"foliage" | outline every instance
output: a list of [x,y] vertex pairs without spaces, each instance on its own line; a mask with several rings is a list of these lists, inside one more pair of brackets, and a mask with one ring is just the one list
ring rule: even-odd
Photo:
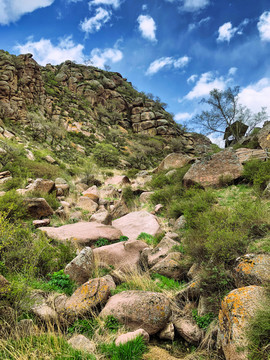
[[76,333],[82,334],[90,338],[93,336],[98,324],[97,320],[93,318],[89,318],[91,319],[77,319],[73,324],[69,326],[67,331],[71,334]]
[[100,247],[105,246],[110,244],[110,241],[108,239],[104,238],[99,238],[95,243],[95,247],[98,247],[96,248]]
[[269,182],[270,180],[270,160],[263,162],[259,160],[255,159],[249,161],[244,164],[244,171],[243,175],[245,179],[256,187],[260,189],[264,189]]
[[120,327],[121,326],[119,322],[114,316],[110,315],[108,315],[105,319],[104,327],[110,331],[110,332],[115,333],[117,332]]
[[131,186],[125,186],[122,191],[122,196],[127,205],[130,207],[133,205],[135,198],[136,200],[136,196],[133,192]]
[[96,144],[95,148],[93,150],[93,156],[98,165],[104,167],[113,167],[118,165],[119,159],[119,154],[117,150],[113,145],[104,143],[98,143],[100,144]]
[[51,287],[55,289],[55,291],[60,290],[60,291],[64,291],[67,295],[71,295],[73,293],[74,289],[74,282],[70,280],[69,275],[65,274],[63,269],[58,271],[59,272],[55,272],[51,275],[49,275],[50,279],[48,283]]
[[14,221],[20,219],[26,218],[27,215],[23,200],[23,197],[14,190],[11,190],[7,192],[7,193],[0,197],[0,212],[6,214],[6,219],[7,217],[10,221]]
[[51,207],[54,210],[58,209],[60,205],[60,203],[57,198],[56,196],[56,192],[55,191],[51,193],[47,193],[36,191],[34,191],[30,193],[29,192],[28,197],[31,197],[44,198]]
[[145,242],[149,245],[157,245],[155,244],[156,240],[155,242],[155,237],[153,235],[143,232],[142,232],[138,235],[137,240],[141,240]]
[[120,242],[128,241],[129,238],[127,236],[123,235],[121,235],[119,239]]
[[9,191],[13,189],[17,189],[22,187],[24,183],[23,179],[19,177],[15,177],[17,178],[13,178],[7,181],[3,184],[3,190],[5,191]]
[[100,347],[100,351],[105,354],[105,356],[112,360],[141,360],[143,355],[147,350],[147,346],[141,336],[140,336],[135,339],[135,340],[127,342],[127,343],[116,346],[115,343],[107,344],[101,344]]
[[208,313],[204,315],[200,316],[198,315],[198,311],[197,309],[193,309],[192,311],[192,315],[198,326],[203,329],[207,329],[207,328],[210,324],[214,318],[216,316],[212,313]]
[[80,360],[95,360],[95,356],[91,354],[77,350],[73,349],[67,342],[64,338],[59,335],[52,333],[42,334],[25,337],[21,337],[17,339],[3,340],[0,341],[0,358],[8,360],[25,359],[30,359],[35,360],[46,359],[57,360],[61,359]]
[[268,301],[263,304],[257,311],[254,316],[250,319],[249,326],[247,333],[247,335],[249,342],[249,360],[269,360],[270,356],[270,303],[269,288],[267,296]]
[[179,291],[183,284],[184,283],[179,284],[179,282],[171,278],[155,273],[151,275],[151,277],[155,282],[160,291],[165,290],[175,290]]

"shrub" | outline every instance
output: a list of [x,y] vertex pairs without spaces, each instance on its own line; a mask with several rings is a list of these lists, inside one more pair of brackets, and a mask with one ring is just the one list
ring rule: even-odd
[[98,165],[104,167],[113,167],[117,165],[118,165],[119,159],[119,154],[116,148],[112,145],[111,144],[99,143],[98,145],[97,143],[93,151],[93,156]]
[[71,295],[73,292],[75,287],[74,282],[70,280],[69,275],[65,274],[63,269],[58,271],[59,272],[55,272],[51,275],[49,275],[50,279],[48,283],[53,289],[57,291],[58,290],[65,292],[67,295]]
[[180,284],[175,280],[156,273],[155,273],[151,275],[151,277],[154,281],[155,280],[157,287],[161,290],[159,291],[166,290],[175,290],[179,291],[183,284]]
[[243,175],[246,180],[250,183],[254,185],[261,190],[264,189],[270,180],[270,160],[263,162],[259,160],[254,159],[249,161],[244,164],[244,171]]
[[141,336],[140,336],[135,339],[135,340],[127,342],[127,343],[116,346],[115,343],[107,344],[101,344],[100,347],[100,351],[107,357],[112,360],[138,360],[142,359],[143,354],[148,350],[147,346]]
[[29,194],[28,193],[28,197],[37,197],[44,198],[51,207],[54,210],[58,209],[59,205],[60,207],[60,203],[58,200],[56,196],[56,192],[55,191],[51,193],[45,193],[37,191],[34,191]]
[[114,316],[110,315],[109,315],[105,318],[105,322],[104,327],[110,331],[110,332],[114,333],[118,331],[118,330],[121,326],[119,322]]
[[25,207],[23,203],[23,197],[14,190],[10,190],[4,195],[0,197],[0,212],[6,214],[6,218],[7,218],[11,221],[13,221],[25,218],[27,215]]
[[104,238],[99,238],[95,243],[95,247],[98,247],[96,248],[100,247],[105,246],[110,244],[110,241],[108,239]]
[[98,324],[97,320],[92,318],[93,319],[78,319],[70,326],[69,326],[67,331],[72,334],[75,333],[83,334],[84,335],[91,338],[93,336]]
[[136,200],[136,196],[133,192],[131,186],[128,186],[124,187],[122,192],[122,196],[124,200],[129,207],[133,205],[135,198]]
[[200,316],[198,315],[198,311],[197,309],[193,309],[192,311],[192,315],[198,326],[203,329],[207,329],[207,328],[210,324],[214,318],[216,316],[212,313],[208,313],[204,315]]

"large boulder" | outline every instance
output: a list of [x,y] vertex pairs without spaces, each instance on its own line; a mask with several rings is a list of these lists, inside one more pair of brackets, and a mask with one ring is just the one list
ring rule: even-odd
[[137,212],[132,212],[112,222],[113,226],[118,229],[126,236],[131,240],[136,240],[139,235],[143,232],[147,233],[154,236],[160,232],[160,227],[158,222],[155,216],[151,214],[146,211],[135,211]]
[[82,246],[92,245],[100,238],[105,238],[111,241],[115,241],[119,239],[121,235],[123,235],[121,231],[111,226],[104,225],[99,223],[91,222],[77,222],[79,223],[65,225],[58,227],[44,227],[38,228],[44,232],[50,237],[57,240],[62,241],[67,241],[72,240],[76,244]]
[[150,269],[150,272],[159,274],[163,276],[177,280],[182,280],[184,277],[186,273],[186,268],[182,263],[181,261],[183,256],[180,252],[171,252],[173,253],[168,254],[165,258],[161,260]]
[[97,306],[105,303],[110,295],[111,289],[115,288],[115,284],[110,276],[106,277],[98,278],[90,280],[79,287],[65,303],[65,310],[66,314],[72,317],[82,316],[88,313]]
[[173,320],[173,324],[175,328],[180,335],[182,337],[189,343],[196,345],[198,345],[203,336],[203,332],[198,326],[195,322],[187,318],[178,317],[174,317]]
[[111,225],[112,221],[112,216],[104,207],[102,208],[101,208],[95,213],[91,216],[90,220],[92,223],[92,221],[106,225]]
[[267,155],[265,151],[262,149],[252,149],[244,148],[240,148],[235,151],[238,158],[241,164],[242,164],[252,159],[257,159],[263,161],[264,161],[267,159]]
[[89,198],[95,202],[98,203],[99,199],[99,191],[96,185],[93,185],[93,186],[84,191],[83,191],[82,195]]
[[50,193],[53,189],[55,185],[54,181],[50,180],[42,179],[43,178],[39,178],[35,180],[30,184],[29,184],[27,188],[27,192],[31,192],[33,191],[43,193]]
[[210,157],[206,157],[195,163],[191,167],[185,175],[183,179],[184,185],[189,186],[195,184],[199,184],[204,187],[211,186],[215,186],[219,185],[221,179],[226,178],[231,181],[237,179],[242,175],[243,171],[243,167],[238,158],[235,152],[231,149],[227,149],[215,154]]
[[259,143],[262,149],[269,149],[270,147],[270,121],[266,121],[268,122],[265,122],[263,127],[259,132],[257,136],[258,138]]
[[112,314],[119,322],[125,325],[132,330],[143,329],[150,335],[156,333],[165,327],[171,314],[170,301],[164,294],[145,291],[125,291],[111,297],[102,311],[100,315],[102,318]]
[[248,254],[244,256],[237,259],[237,264],[234,270],[234,276],[237,287],[241,287],[251,285],[258,285],[270,283],[270,254]]
[[128,177],[127,176],[123,176],[119,175],[117,176],[115,176],[110,178],[105,181],[105,185],[119,185],[119,186],[123,185],[130,184],[130,181]]
[[124,216],[128,214],[129,212],[129,210],[124,200],[122,199],[115,202],[112,209],[111,208],[111,213],[112,219],[116,219]]
[[[248,358],[246,349],[247,345],[246,330],[250,320],[254,315],[256,311],[265,297],[265,291],[262,287],[256,286],[250,286],[244,287],[232,291],[222,300],[221,309],[219,313],[219,327],[218,338],[220,339],[222,347],[226,360],[247,360]],[[241,352],[237,351],[239,347],[243,350]]]
[[70,263],[66,265],[65,270],[64,269],[65,274],[69,275],[70,279],[74,281],[78,284],[80,285],[84,283],[89,280],[90,276],[91,276],[94,265],[93,252],[91,248],[89,247],[85,247]]
[[98,208],[98,204],[93,200],[89,197],[85,196],[81,196],[78,201],[77,205],[84,210],[85,210],[92,214],[95,213]]
[[160,164],[155,170],[155,172],[158,172],[163,170],[167,170],[171,168],[181,168],[189,163],[190,163],[194,161],[194,157],[189,156],[183,153],[171,153],[165,157]]
[[26,198],[24,201],[27,211],[32,218],[38,219],[52,215],[54,213],[53,210],[44,198]]
[[133,240],[135,241],[120,242],[113,244],[94,249],[93,251],[96,261],[103,263],[109,266],[113,266],[115,268],[123,271],[128,272],[137,267],[139,263],[140,258],[140,254],[143,249],[148,246],[144,242],[137,240]]

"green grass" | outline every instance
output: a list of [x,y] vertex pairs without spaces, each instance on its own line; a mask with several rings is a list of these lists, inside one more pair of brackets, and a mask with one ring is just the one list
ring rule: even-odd
[[148,349],[142,337],[138,336],[135,340],[127,342],[126,344],[121,344],[118,346],[115,345],[115,343],[107,344],[101,344],[99,348],[101,352],[105,355],[107,359],[114,360],[141,360],[143,355]]
[[92,318],[90,319],[77,319],[73,324],[68,327],[67,332],[71,334],[77,333],[78,334],[82,334],[90,338],[94,335],[94,333],[98,326],[98,323],[96,319]]

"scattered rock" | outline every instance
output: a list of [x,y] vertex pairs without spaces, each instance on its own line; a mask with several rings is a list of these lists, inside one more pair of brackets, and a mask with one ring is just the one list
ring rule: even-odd
[[151,266],[150,272],[153,273],[157,273],[164,276],[177,280],[179,280],[183,279],[185,274],[186,274],[186,268],[181,262],[183,256],[181,253],[177,252],[173,252],[169,254],[165,257],[165,258],[161,260],[152,267]]
[[124,334],[121,335],[117,337],[117,338],[115,341],[116,346],[119,346],[120,344],[124,344],[130,341],[134,340],[139,336],[141,336],[144,340],[144,341],[148,343],[150,338],[148,333],[143,329],[138,329],[138,330]]
[[96,185],[93,185],[93,186],[84,191],[83,191],[82,195],[89,198],[95,202],[98,203],[99,199],[99,191]]
[[43,227],[44,226],[48,226],[50,223],[50,219],[43,219],[41,220],[35,220],[32,222],[35,228]]
[[190,343],[194,345],[198,345],[203,336],[203,332],[198,326],[198,325],[191,321],[191,320],[179,317],[174,317],[173,319],[173,323],[175,328],[180,335],[181,336],[189,343]]
[[36,334],[34,333],[36,332],[34,323],[32,319],[23,319],[19,321],[16,328],[16,332],[21,336],[19,337],[24,337],[32,335]]
[[174,327],[173,323],[168,323],[165,327],[165,328],[160,331],[159,336],[160,339],[169,340],[173,341],[175,336]]
[[85,196],[81,196],[78,201],[77,205],[84,210],[87,210],[88,212],[93,214],[98,208],[98,204],[90,198]]
[[45,160],[49,163],[51,164],[55,164],[56,162],[56,160],[52,157],[50,155],[46,155],[48,156],[45,156]]
[[264,124],[263,128],[261,129],[257,135],[258,139],[258,141],[262,149],[269,149],[270,147],[270,122],[268,121],[267,120]]
[[90,353],[91,353],[95,352],[96,348],[95,344],[93,342],[83,335],[79,334],[80,335],[73,335],[68,341],[69,345],[73,348],[77,350],[84,351]]
[[234,277],[237,287],[241,287],[251,285],[260,285],[270,283],[270,254],[248,254],[244,256],[237,259],[237,265],[234,270]]
[[27,192],[32,192],[49,193],[52,191],[55,185],[54,181],[50,180],[47,180],[39,178],[37,179],[29,185],[27,187]]
[[112,225],[116,228],[122,231],[123,234],[127,236],[131,240],[136,240],[140,233],[144,232],[154,236],[160,232],[160,227],[158,222],[155,216],[143,210],[143,211],[132,212],[112,222]]
[[53,210],[44,198],[26,198],[24,201],[27,211],[32,218],[36,218],[40,219],[40,218],[49,216],[53,214],[54,213]]
[[185,215],[182,215],[178,218],[177,218],[174,224],[173,229],[175,231],[180,230],[184,228],[186,224],[186,220],[184,216]]
[[110,294],[112,288],[111,283],[108,279],[102,278],[97,278],[88,281],[78,288],[66,302],[65,307],[66,314],[73,317],[86,315],[92,309],[99,305],[104,304],[107,300]]
[[42,321],[53,324],[57,324],[59,319],[58,316],[57,312],[49,306],[45,304],[42,304],[42,305],[35,307],[32,308],[32,311],[34,314],[36,316]]
[[195,158],[182,153],[172,153],[168,155],[165,158],[160,164],[154,171],[154,172],[158,172],[163,170],[167,170],[171,168],[181,168],[189,163],[193,162]]
[[69,193],[69,185],[65,180],[61,178],[58,178],[55,180],[56,196],[67,196]]
[[149,292],[145,291],[125,291],[111,297],[102,311],[100,315],[101,317],[105,317],[109,315],[113,315],[120,322],[132,330],[143,329],[150,335],[157,333],[159,331],[165,327],[171,314],[170,302],[166,296],[160,293]]
[[129,212],[129,210],[124,200],[122,199],[120,200],[115,202],[115,203],[111,212],[112,219],[117,219],[122,217],[128,214]]
[[105,238],[111,241],[115,241],[119,239],[122,234],[121,230],[117,229],[112,226],[104,225],[99,223],[91,222],[77,222],[79,223],[65,225],[58,227],[43,227],[39,229],[43,231],[49,236],[54,239],[62,241],[72,240],[75,244],[83,246],[92,245],[100,238]]
[[66,265],[64,272],[69,275],[70,279],[74,281],[78,284],[80,285],[84,283],[89,280],[90,277],[93,269],[94,264],[93,263],[93,252],[91,248],[89,247],[85,247],[70,263]]
[[107,225],[111,225],[112,223],[112,216],[104,207],[103,209],[101,208],[95,213],[91,216],[90,221],[92,221],[103,224]]
[[[247,341],[245,332],[247,328],[249,321],[254,315],[260,304],[265,298],[265,291],[262,287],[256,286],[250,286],[244,287],[232,291],[222,300],[221,309],[219,313],[219,327],[218,338],[220,339],[222,347],[226,360],[244,360],[248,359],[247,354]],[[243,351],[239,352],[238,350],[239,346]]]
[[160,213],[164,206],[161,204],[157,204],[154,209],[154,213],[156,214]]
[[123,185],[130,184],[130,181],[128,177],[126,176],[115,176],[110,178],[105,181],[105,185],[116,185],[120,186]]
[[144,192],[141,194],[139,199],[141,203],[145,203],[149,202],[151,195],[155,193],[152,191],[150,192],[149,190],[148,192]]

